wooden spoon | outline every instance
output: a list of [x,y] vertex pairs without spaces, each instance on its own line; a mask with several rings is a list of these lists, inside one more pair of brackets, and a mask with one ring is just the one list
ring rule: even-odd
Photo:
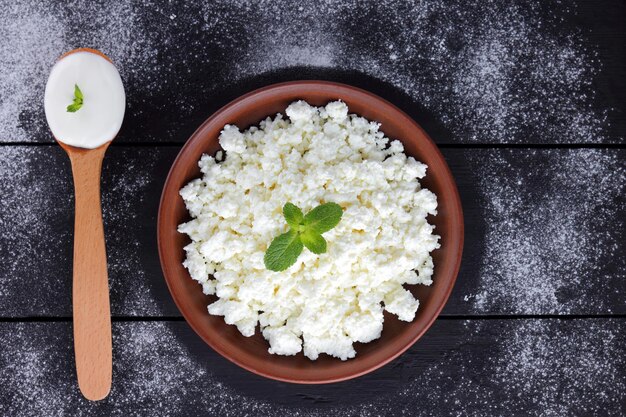
[[[100,185],[102,162],[110,141],[94,149],[88,149],[71,146],[63,143],[62,138],[55,138],[70,158],[74,183],[75,203],[74,249],[73,258],[73,325],[75,356],[78,385],[85,398],[93,401],[105,398],[110,393],[112,378],[112,341],[106,251],[101,208]],[[79,48],[66,53],[60,59],[77,52],[88,52],[97,54],[112,62],[109,58],[97,50],[85,48]]]

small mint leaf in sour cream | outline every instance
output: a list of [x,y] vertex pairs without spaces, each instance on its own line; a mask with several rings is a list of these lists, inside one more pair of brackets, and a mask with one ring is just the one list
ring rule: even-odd
[[68,105],[66,110],[69,112],[73,113],[77,111],[82,107],[83,103],[83,94],[78,85],[76,83],[75,85],[74,92],[74,96],[72,104]]

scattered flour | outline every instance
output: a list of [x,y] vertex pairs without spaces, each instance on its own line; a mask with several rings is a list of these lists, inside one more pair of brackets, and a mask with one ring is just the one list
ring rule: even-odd
[[146,250],[145,235],[148,229],[153,230],[149,224],[156,221],[156,214],[142,212],[147,207],[144,203],[150,187],[155,180],[155,166],[161,153],[148,148],[112,148],[107,151],[103,169],[102,206],[107,243],[107,256],[110,285],[112,304],[112,314],[119,315],[155,316],[161,313],[161,302],[155,299],[150,287],[150,280],[146,275],[147,266],[142,262],[140,254]]
[[626,250],[623,239],[626,202],[624,195],[626,184],[626,152],[619,150],[581,149],[577,150],[497,150],[467,152],[469,163],[478,174],[479,190],[485,203],[484,211],[486,232],[478,291],[467,298],[472,299],[474,311],[481,313],[543,314],[548,313],[607,313],[612,305],[626,302],[626,296],[617,292],[626,277],[626,258],[621,256]]
[[[593,79],[600,72],[596,56],[580,30],[562,30],[564,20],[577,12],[573,6],[556,1],[550,4],[508,4],[496,1],[429,0],[408,2],[402,0],[325,2],[313,2],[296,7],[289,1],[264,2],[221,0],[200,5],[168,3],[149,5],[127,0],[105,5],[83,2],[74,3],[70,14],[60,3],[18,0],[0,12],[0,58],[8,70],[0,74],[0,141],[51,141],[40,106],[45,80],[53,61],[63,52],[78,46],[96,47],[109,55],[119,69],[128,93],[128,116],[148,132],[141,138],[122,136],[121,140],[140,140],[178,137],[180,133],[167,128],[156,138],[148,127],[156,123],[146,112],[168,114],[174,109],[187,115],[213,91],[223,89],[227,84],[291,68],[333,69],[345,74],[357,72],[389,84],[435,115],[451,135],[444,139],[456,142],[523,142],[566,143],[592,143],[624,140],[604,137],[606,114],[594,111]],[[198,85],[207,90],[205,94],[197,94]],[[559,12],[546,12],[546,7]],[[173,118],[169,124],[178,126]]]
[[76,396],[73,386],[66,381],[60,382],[59,379],[67,379],[67,361],[71,360],[72,345],[69,326],[61,324],[52,324],[52,326],[61,327],[61,332],[47,332],[45,328],[51,324],[35,323],[1,323],[0,328],[0,340],[3,346],[0,352],[0,383],[3,388],[0,392],[0,414],[7,416],[30,416],[34,415],[57,416],[68,415],[71,405],[70,399]]
[[508,334],[502,352],[498,357],[492,377],[494,384],[504,391],[502,406],[504,410],[535,409],[530,415],[556,416],[573,415],[623,415],[626,398],[626,360],[624,354],[626,347],[625,331],[623,321],[586,320],[566,322],[555,320],[530,320],[506,326]]
[[[412,377],[395,392],[377,393],[372,399],[333,405],[292,402],[287,406],[243,394],[212,375],[210,359],[195,359],[178,339],[181,334],[192,335],[184,323],[113,323],[114,351],[113,390],[106,400],[96,403],[87,402],[79,394],[73,373],[71,326],[67,323],[38,323],[0,324],[0,338],[3,348],[0,352],[0,383],[4,389],[0,392],[0,411],[3,415],[88,416],[94,415],[119,416],[141,416],[147,413],[166,416],[201,415],[242,416],[379,416],[382,410],[394,410],[394,415],[429,416],[435,409],[442,415],[512,415],[520,411],[529,416],[593,415],[621,416],[626,398],[626,359],[622,353],[626,348],[626,327],[621,320],[552,320],[534,320],[439,322],[437,326],[447,328],[454,337],[445,343],[446,353],[419,373],[410,368],[423,361],[418,348],[408,352],[415,357],[402,362],[397,372],[410,372]],[[507,340],[506,344],[485,343],[496,338]]]
[[[63,31],[59,30],[61,23],[58,18],[36,3],[26,2],[12,2],[3,5],[0,11],[0,62],[2,66],[0,73],[0,141],[33,141],[47,133],[43,108],[44,88],[51,65],[66,49]],[[22,116],[23,112],[33,113],[35,116],[23,121]]]
[[[70,212],[72,204],[70,198],[69,167],[60,162],[65,156],[60,148],[55,152],[29,147],[0,147],[0,260],[0,316],[28,315],[35,311],[45,314],[65,315],[71,304],[64,290],[69,287],[58,283],[70,274],[69,265],[71,230],[60,228],[59,224],[70,224]],[[39,277],[25,282],[24,277]],[[59,259],[67,259],[66,268]],[[50,305],[52,299],[61,301]],[[59,199],[59,194],[67,197]]]
[[[148,26],[154,25],[158,26],[163,17],[146,22],[145,7],[153,7],[143,3],[125,0],[101,4],[90,2],[80,2],[73,4],[71,17],[64,14],[65,21],[59,29],[67,33],[68,49],[81,46],[99,49],[109,56],[118,69],[123,79],[125,89],[135,92],[131,96],[137,96],[137,89],[141,89],[147,101],[155,93],[161,92],[163,87],[167,88],[167,82],[163,83],[163,73],[172,75],[167,63],[156,64],[159,50],[164,45],[157,45]],[[132,98],[127,101],[127,118],[134,115],[128,111],[135,112],[142,110],[133,107],[137,104]],[[77,27],[84,28],[80,30],[72,30]]]
[[[296,9],[287,1],[260,3],[243,0],[235,3],[238,13],[231,11],[227,19],[220,19],[213,5],[207,4],[204,14],[206,24],[213,28],[248,19],[259,24],[238,26],[242,49],[230,65],[230,78],[238,79],[292,67],[302,66],[356,71],[391,84],[436,115],[451,132],[455,142],[529,142],[561,143],[606,142],[602,130],[606,117],[592,111],[593,93],[590,80],[599,72],[594,53],[583,44],[581,32],[560,33],[556,28],[572,12],[569,5],[558,3],[559,13],[548,19],[539,4],[513,5],[496,1],[450,1],[430,0],[415,2],[388,0],[364,3],[356,1],[318,3]],[[233,5],[232,1],[219,2]]]
[[[626,349],[625,324],[623,320],[590,319],[574,320],[542,319],[544,320],[465,321],[448,353],[441,362],[429,368],[423,375],[419,375],[396,395],[380,401],[379,409],[385,405],[400,404],[397,414],[422,415],[414,410],[436,409],[443,415],[510,415],[543,416],[588,415],[623,416],[626,400],[626,359],[622,353]],[[489,342],[494,339],[505,341],[495,345]]]
[[[73,216],[73,190],[69,159],[60,148],[14,146],[0,147],[0,251],[0,279],[0,316],[28,316],[35,312],[39,315],[66,316],[71,309],[70,291],[71,283],[72,230]],[[141,249],[139,241],[145,231],[141,226],[146,215],[137,211],[145,207],[141,203],[154,179],[153,175],[159,154],[150,149],[110,148],[104,163],[103,190],[103,215],[107,240],[109,276],[113,314],[159,315],[161,302],[154,299],[149,286],[149,280],[145,275],[146,268],[140,257]],[[38,277],[41,279],[24,281],[24,277]],[[49,300],[61,300],[51,304]]]
[[[71,326],[66,323],[36,323],[0,324],[0,341],[4,347],[0,353],[0,379],[3,389],[0,393],[0,414],[14,416],[29,415],[48,416],[83,416],[104,415],[112,417],[131,417],[149,414],[163,416],[185,416],[185,412],[196,411],[198,415],[216,415],[231,417],[244,415],[265,416],[288,416],[293,414],[287,409],[273,407],[267,403],[242,397],[213,377],[206,370],[211,368],[191,358],[185,346],[178,341],[172,326],[182,329],[183,323],[168,324],[160,322],[148,323],[113,323],[114,362],[112,391],[106,400],[94,403],[87,401],[80,395],[73,372],[74,366],[71,338]],[[306,416],[324,416],[313,409],[312,413],[304,412]],[[9,325],[11,332],[5,332]]]

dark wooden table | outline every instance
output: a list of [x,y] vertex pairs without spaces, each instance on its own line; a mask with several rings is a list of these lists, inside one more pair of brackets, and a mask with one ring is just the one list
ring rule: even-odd
[[[576,2],[422,1],[273,2],[233,1],[206,2],[132,1],[99,4],[17,0],[0,8],[0,416],[100,415],[105,416],[173,415],[279,416],[478,415],[626,415],[626,222],[625,2],[588,0]],[[457,180],[464,206],[467,234],[462,269],[450,301],[431,330],[404,355],[378,371],[352,381],[322,386],[298,386],[267,380],[244,371],[216,354],[191,331],[173,304],[161,274],[155,242],[158,200],[165,176],[181,145],[204,119],[228,101],[252,89],[276,82],[299,79],[328,79],[359,86],[383,96],[413,116],[439,144]],[[106,156],[103,173],[103,206],[109,264],[114,342],[113,390],[106,400],[93,404],[80,397],[75,380],[71,331],[71,285],[73,201],[69,162],[47,130],[42,104],[45,81],[56,56],[81,45],[101,49],[119,65],[127,92],[128,107],[123,129]]]

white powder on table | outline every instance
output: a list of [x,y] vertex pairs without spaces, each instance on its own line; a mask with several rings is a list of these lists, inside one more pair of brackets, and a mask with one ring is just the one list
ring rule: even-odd
[[146,222],[145,202],[149,192],[155,188],[155,169],[164,152],[146,148],[115,148],[108,149],[104,164],[102,191],[102,207],[107,245],[107,259],[112,305],[112,315],[120,315],[155,316],[163,314],[162,303],[154,297],[150,276],[146,275],[147,265],[140,255],[146,251],[146,230],[152,230],[146,223],[156,221],[156,213]]
[[504,391],[502,408],[511,410],[536,407],[535,411],[528,414],[559,417],[566,415],[620,415],[626,401],[626,359],[624,355],[626,344],[623,320],[586,319],[575,321],[547,320],[529,320],[507,326],[502,352],[496,361],[491,380]]
[[[224,20],[215,15],[213,5],[205,7],[205,20],[210,28],[221,28],[244,19],[235,10],[251,15],[258,24],[240,28],[243,50],[230,67],[231,77],[237,79],[297,66],[336,68],[342,71],[357,71],[398,88],[435,115],[451,133],[453,142],[511,143],[518,142],[568,143],[608,141],[603,132],[606,116],[593,111],[594,95],[590,80],[599,73],[595,53],[584,44],[582,35],[578,29],[563,33],[553,29],[565,23],[565,16],[575,13],[570,5],[558,3],[559,13],[546,17],[539,4],[514,5],[495,1],[474,2],[429,0],[412,2],[384,0],[373,2],[332,2],[296,9],[281,1],[261,4],[245,1],[223,3],[235,7]],[[367,15],[367,25],[358,25]]]
[[[44,87],[50,67],[61,54],[65,52],[65,43],[61,23],[57,16],[52,15],[37,3],[21,2],[12,2],[3,5],[0,11],[0,62],[2,66],[0,73],[0,141],[36,141],[35,135],[42,136],[47,133],[43,108]],[[41,122],[23,125],[21,114],[25,111],[36,112]]]
[[[579,320],[545,319],[513,319],[509,320],[465,321],[452,345],[446,345],[446,353],[441,362],[433,364],[423,375],[419,375],[398,393],[378,402],[380,408],[399,404],[398,413],[409,415],[432,415],[428,410],[436,409],[446,415],[514,415],[559,417],[565,415],[591,415],[622,416],[626,395],[626,357],[622,354],[626,347],[626,327],[622,319],[583,319]],[[472,356],[471,345],[481,353]],[[450,366],[459,370],[451,375]],[[490,340],[499,340],[494,345]]]
[[[625,398],[626,386],[623,376],[626,369],[626,329],[622,320],[552,320],[470,321],[460,324],[443,346],[447,353],[402,384],[395,392],[379,393],[359,403],[329,405],[296,402],[289,407],[250,395],[223,383],[211,373],[212,363],[192,356],[180,338],[191,333],[184,324],[146,323],[113,323],[114,353],[113,390],[106,400],[94,404],[80,397],[74,374],[70,323],[0,323],[0,385],[0,412],[6,415],[84,416],[105,415],[114,417],[143,416],[147,410],[158,415],[183,416],[190,411],[202,415],[240,416],[245,415],[281,417],[296,416],[308,417],[365,415],[378,416],[381,410],[395,409],[399,415],[430,416],[435,409],[446,415],[509,415],[521,410],[528,416],[558,416],[576,414],[619,416]],[[408,353],[417,356],[403,366],[421,360],[418,348]],[[400,365],[397,372],[414,374]],[[507,343],[488,343],[496,338]],[[472,356],[479,349],[481,354]]]
[[616,293],[626,278],[626,259],[623,255],[624,249],[626,166],[624,162],[626,152],[618,150],[583,149],[565,150],[499,150],[466,151],[470,163],[478,175],[478,192],[484,201],[485,231],[484,252],[480,265],[480,279],[477,289],[466,295],[476,313],[538,314],[610,312],[611,306],[626,301],[626,296]]
[[[8,70],[0,73],[0,118],[0,141],[50,141],[41,108],[44,82],[52,64],[61,53],[78,46],[94,47],[106,53],[118,67],[128,91],[128,115],[149,123],[144,111],[169,112],[171,108],[152,107],[154,101],[188,113],[197,105],[206,105],[206,95],[189,92],[189,85],[196,85],[203,68],[211,63],[211,81],[200,80],[207,89],[222,89],[226,84],[294,67],[333,68],[343,72],[356,71],[390,84],[436,115],[455,142],[524,142],[565,143],[623,141],[605,137],[606,113],[593,111],[595,96],[591,83],[600,72],[597,57],[579,29],[559,30],[569,16],[575,15],[575,6],[561,3],[512,5],[494,1],[475,2],[430,0],[410,2],[391,0],[364,2],[317,2],[295,7],[288,1],[263,2],[235,1],[206,2],[199,6],[191,4],[144,5],[124,0],[106,6],[90,3],[75,3],[71,14],[64,13],[61,5],[40,1],[16,1],[0,11],[0,59]],[[181,44],[188,45],[189,54],[174,46]],[[559,13],[546,13],[544,8],[558,8]],[[367,18],[367,29],[357,24]],[[166,131],[166,140],[177,132]]]
[[[0,316],[26,316],[34,314],[56,316],[69,314],[72,273],[71,253],[72,249],[73,190],[69,160],[61,148],[15,146],[0,147],[0,252],[2,258],[0,265]],[[138,211],[145,207],[142,203],[154,180],[152,173],[161,153],[150,149],[130,149],[111,148],[104,163],[104,171],[102,207],[105,224],[108,255],[108,268],[113,314],[156,315],[160,313],[160,301],[154,299],[140,254],[144,248],[139,245],[139,235],[144,231],[137,220],[146,214]],[[50,304],[54,298],[65,301]],[[132,231],[128,230],[131,223],[136,225]]]
[[[0,253],[2,260],[0,264],[0,316],[27,315],[37,311],[41,314],[63,314],[63,307],[69,307],[70,302],[50,306],[49,301],[68,294],[58,294],[58,284],[59,276],[72,270],[68,259],[67,269],[59,266],[58,259],[70,255],[70,249],[64,251],[71,235],[71,230],[58,230],[57,223],[69,218],[66,212],[72,206],[69,202],[71,190],[68,185],[69,165],[65,168],[59,163],[60,157],[66,157],[60,149],[56,153],[46,152],[40,148],[18,147],[0,147]],[[68,191],[65,199],[59,199],[53,192]],[[29,292],[26,288],[37,288],[37,291]],[[26,277],[33,278],[25,283]],[[40,169],[45,166],[45,173]]]

